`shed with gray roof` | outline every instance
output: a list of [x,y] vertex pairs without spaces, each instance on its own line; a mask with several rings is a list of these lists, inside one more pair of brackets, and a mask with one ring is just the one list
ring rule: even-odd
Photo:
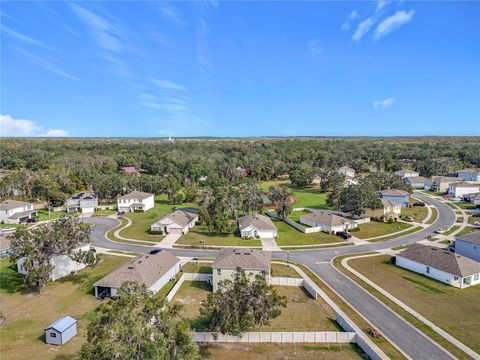
[[77,334],[77,320],[70,316],[66,316],[57,320],[53,323],[44,329],[45,333],[45,339],[46,343],[56,345],[63,345],[69,340]]

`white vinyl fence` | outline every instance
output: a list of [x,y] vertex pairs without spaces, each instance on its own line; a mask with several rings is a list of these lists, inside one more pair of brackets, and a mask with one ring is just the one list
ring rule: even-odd
[[202,343],[212,343],[216,342],[221,343],[346,343],[355,342],[356,336],[356,332],[247,332],[240,336],[224,335],[218,333],[214,336],[216,334],[209,332],[194,332],[193,335],[194,341]]

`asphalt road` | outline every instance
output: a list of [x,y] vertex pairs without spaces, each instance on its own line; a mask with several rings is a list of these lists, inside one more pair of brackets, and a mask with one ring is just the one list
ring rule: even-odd
[[[434,234],[434,230],[440,227],[447,228],[454,224],[455,220],[454,212],[446,205],[438,201],[423,195],[416,194],[415,196],[437,207],[439,214],[437,220],[429,227],[414,233],[386,241],[354,246],[347,246],[336,248],[308,250],[290,251],[289,256],[290,260],[307,265],[332,288],[400,348],[411,358],[417,360],[441,360],[454,358],[443,351],[420,332],[403,320],[368,293],[332,266],[330,262],[336,255],[351,254],[379,250],[392,247],[414,243]],[[103,218],[88,218],[84,221],[95,224],[92,234],[92,242],[94,246],[118,250],[143,253],[149,252],[152,247],[113,242],[105,238],[105,232],[118,225],[118,220]],[[168,249],[177,256],[204,257],[214,257],[218,251],[214,251],[187,249]],[[273,257],[279,259],[287,259],[287,252],[273,252]]]

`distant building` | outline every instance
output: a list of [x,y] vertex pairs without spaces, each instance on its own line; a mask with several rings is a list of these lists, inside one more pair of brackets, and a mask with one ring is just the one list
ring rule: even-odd
[[420,176],[417,176],[413,177],[409,177],[403,178],[404,183],[414,188],[424,188],[426,180],[428,180],[424,177]]
[[37,213],[33,208],[33,204],[21,201],[11,200],[7,200],[0,202],[0,223],[5,224],[15,224],[24,223],[33,216]]
[[454,198],[457,199],[461,199],[464,195],[477,192],[480,192],[480,184],[476,184],[464,182],[456,182],[458,183],[453,183],[449,185],[448,190],[449,195]]
[[456,253],[467,257],[476,261],[480,261],[480,231],[477,231],[455,238],[455,251]]
[[365,215],[372,218],[381,219],[387,221],[390,219],[397,220],[401,217],[401,203],[395,202],[389,200],[381,199],[383,206],[379,209],[373,209],[369,208],[365,209]]
[[453,183],[458,182],[459,179],[457,177],[441,176],[435,176],[431,178],[426,180],[424,185],[424,189],[427,190],[434,192],[440,192],[445,193],[448,189],[449,185]]
[[321,184],[322,180],[322,177],[320,175],[316,174],[315,174],[312,181],[312,184]]
[[77,320],[70,316],[66,316],[59,319],[44,329],[45,333],[45,340],[47,344],[59,345],[63,345],[77,334]]
[[247,249],[222,249],[212,265],[212,278],[213,292],[217,292],[218,288],[219,282],[227,279],[232,280],[237,268],[244,270],[246,275],[251,281],[255,280],[256,275],[260,275],[265,277],[268,283],[270,283],[271,261],[271,252],[267,252],[259,250]]
[[446,249],[430,246],[426,246],[418,244],[414,244],[407,249],[396,256],[396,265],[418,273],[434,279],[461,289],[473,285],[480,284],[480,263],[469,258],[450,251]]
[[154,207],[154,194],[138,191],[133,191],[117,198],[118,211],[132,212],[135,211],[141,211],[145,212]]
[[148,289],[154,293],[158,292],[161,288],[174,278],[180,270],[180,259],[166,251],[162,251],[156,254],[146,254],[136,257],[118,268],[94,284],[95,292],[95,296],[100,299],[108,297],[115,298],[118,294],[118,289],[126,282],[137,282],[141,285],[145,285]]
[[165,234],[186,234],[195,224],[199,220],[198,210],[191,208],[183,208],[175,211],[166,215],[151,225],[151,231],[158,232]]
[[403,207],[408,207],[409,205],[409,193],[402,190],[390,189],[388,190],[384,190],[380,191],[379,195],[381,199],[386,200],[387,200],[398,203]]
[[277,235],[277,228],[269,217],[257,214],[255,215],[247,215],[239,217],[237,220],[238,229],[241,237],[244,238],[275,238]]
[[480,182],[480,168],[476,168],[478,169],[463,169],[458,171],[457,173],[459,180]]
[[91,192],[81,192],[69,197],[66,201],[66,208],[67,212],[72,212],[91,213],[95,212],[95,211],[98,206],[98,196]]
[[343,166],[338,169],[338,171],[339,173],[347,177],[353,178],[357,175],[356,174],[355,170],[347,166]]
[[125,174],[129,175],[131,174],[136,175],[140,174],[145,171],[143,169],[131,166],[126,166],[128,167],[121,167],[122,172]]
[[400,176],[403,180],[403,178],[412,177],[418,177],[419,175],[419,173],[415,171],[407,169],[402,169],[395,172],[395,175]]
[[301,216],[299,220],[301,224],[307,225],[311,227],[320,227],[322,232],[331,233],[336,233],[342,231],[347,231],[358,226],[356,222],[340,216],[330,213],[317,212],[313,212],[308,214]]
[[236,169],[237,174],[238,174],[243,177],[249,176],[248,175],[248,169],[244,168],[240,166],[239,165]]

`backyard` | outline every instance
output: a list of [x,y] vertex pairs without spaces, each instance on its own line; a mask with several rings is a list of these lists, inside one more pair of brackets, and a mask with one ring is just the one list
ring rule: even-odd
[[38,211],[37,209],[37,214],[36,218],[40,221],[43,221],[51,219],[52,220],[60,218],[62,216],[68,215],[67,214],[67,212],[63,211],[50,211],[50,217],[48,209],[39,209]]
[[480,304],[478,300],[480,296],[480,286],[474,286],[461,290],[391,264],[390,256],[376,256],[350,260],[349,265],[433,322],[477,352],[480,352]]
[[322,232],[308,233],[310,234],[303,233],[286,223],[280,220],[272,219],[273,223],[274,223],[278,230],[278,236],[276,241],[279,246],[306,245],[324,244],[340,242],[345,242],[345,240],[339,237],[334,235]]
[[409,224],[400,222],[389,223],[385,222],[372,221],[368,223],[358,225],[359,230],[352,232],[352,235],[358,238],[362,239],[366,239],[379,236],[387,235],[403,230],[410,228],[413,225]]
[[[93,294],[93,284],[101,278],[130,259],[126,257],[104,255],[103,261],[93,269],[85,269],[73,276],[69,276],[46,285],[41,294],[26,293],[22,278],[10,265],[7,259],[0,260],[0,298],[3,312],[6,319],[0,331],[2,342],[0,356],[1,360],[14,359],[29,359],[34,354],[35,359],[72,359],[85,341],[88,321],[93,316],[93,310],[100,304]],[[78,335],[61,347],[45,344],[43,337],[43,329],[59,318],[66,315],[71,315],[77,319]]]

